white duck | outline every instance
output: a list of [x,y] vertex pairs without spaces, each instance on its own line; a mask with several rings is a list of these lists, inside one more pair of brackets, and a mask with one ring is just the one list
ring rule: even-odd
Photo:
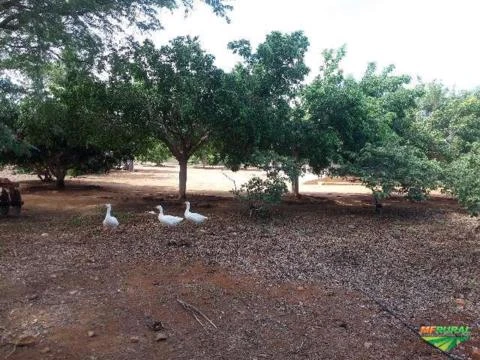
[[114,229],[118,227],[119,223],[116,217],[112,216],[111,213],[111,204],[105,204],[107,210],[105,218],[103,222],[103,226],[106,228]]
[[159,212],[158,218],[161,223],[168,226],[175,226],[179,224],[183,219],[184,218],[170,215],[164,215],[162,206],[160,205],[159,204],[156,208],[160,211]]
[[191,202],[187,201],[185,203],[187,207],[186,208],[184,215],[186,219],[191,221],[197,224],[200,224],[204,222],[204,221],[209,218],[207,217],[197,213],[194,213],[190,212],[190,203]]

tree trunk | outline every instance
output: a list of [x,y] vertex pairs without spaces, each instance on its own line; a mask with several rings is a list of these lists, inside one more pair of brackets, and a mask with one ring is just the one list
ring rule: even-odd
[[[292,192],[297,199],[300,198],[299,187],[300,170],[297,174],[296,173],[292,179],[291,177],[292,188]],[[295,165],[298,169],[299,168],[301,167],[299,159],[299,153],[297,149],[293,149],[292,156],[295,161]]]
[[130,172],[133,172],[134,170],[134,161],[133,159],[129,159],[128,161],[127,159],[126,165],[127,169],[126,170]]
[[61,175],[63,176],[57,176],[56,178],[55,185],[56,183],[56,188],[60,189],[64,189],[65,187],[65,174]]
[[179,177],[179,199],[182,200],[186,200],[186,192],[187,172],[187,167],[188,159],[182,158],[178,159],[178,160],[180,168]]
[[64,189],[65,187],[65,181],[66,173],[66,169],[58,168],[56,168],[54,172],[55,180],[56,188],[60,189]]
[[375,211],[377,214],[381,213],[383,208],[383,204],[380,203],[376,196],[374,196]]
[[292,186],[292,192],[297,199],[300,198],[299,187],[299,176],[295,176],[292,180],[291,178]]

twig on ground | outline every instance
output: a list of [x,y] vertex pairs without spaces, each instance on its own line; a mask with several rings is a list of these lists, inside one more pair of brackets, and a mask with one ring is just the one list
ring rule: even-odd
[[204,329],[204,330],[208,332],[208,329],[206,325],[200,320],[199,316],[200,316],[208,322],[213,328],[217,329],[217,327],[210,318],[209,318],[202,312],[199,309],[192,305],[178,298],[177,297],[177,302],[179,302],[185,310],[189,311],[200,324]]
[[17,343],[12,344],[14,345],[12,351],[5,356],[5,359],[7,359],[16,351],[17,347]]
[[192,312],[192,314],[197,322],[198,322],[207,333],[209,332],[207,327],[203,324],[196,314]]

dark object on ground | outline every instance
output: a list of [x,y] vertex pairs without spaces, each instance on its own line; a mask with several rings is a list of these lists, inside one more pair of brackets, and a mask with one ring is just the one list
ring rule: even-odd
[[157,332],[161,331],[165,329],[161,321],[154,320],[149,318],[147,321],[147,327],[152,331]]
[[1,189],[0,198],[0,215],[4,216],[8,214],[8,212],[10,204],[10,197],[8,193],[5,188],[3,188]]
[[23,203],[20,192],[18,188],[19,184],[15,182],[11,182],[8,178],[0,178],[0,190],[1,188],[0,197],[0,216],[4,216],[10,213],[10,215],[19,216]]
[[383,204],[380,203],[376,197],[375,198],[375,211],[377,214],[381,213],[383,208]]

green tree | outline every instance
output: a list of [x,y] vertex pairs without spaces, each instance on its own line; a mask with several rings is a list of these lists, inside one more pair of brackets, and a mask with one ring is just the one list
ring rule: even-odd
[[369,116],[368,110],[373,109],[359,83],[353,78],[344,76],[340,64],[346,53],[344,46],[337,50],[324,50],[323,59],[319,75],[306,88],[302,95],[302,104],[305,114],[306,132],[305,147],[302,154],[308,161],[314,172],[318,174],[333,163],[339,164],[347,160],[351,154],[356,154],[369,142],[375,141],[383,132],[375,118]]
[[478,216],[480,213],[480,179],[478,175],[480,171],[480,143],[477,143],[474,149],[468,153],[462,155],[457,159],[448,164],[445,173],[445,187],[455,196],[456,196],[461,205],[467,209],[471,215]]
[[428,134],[423,136],[424,144],[427,144],[427,152],[431,158],[439,159],[443,169],[442,177],[444,189],[452,193],[467,210],[473,215],[478,215],[480,207],[480,185],[476,177],[480,169],[480,92],[476,90],[457,93],[450,91],[441,85],[435,83],[425,85],[425,93],[420,102],[416,121],[421,130],[420,134]]
[[[31,0],[0,0],[0,57],[3,67],[30,69],[38,69],[35,65],[53,58],[67,45],[91,54],[98,52],[104,45],[108,44],[111,34],[117,34],[124,31],[127,26],[133,26],[142,31],[156,30],[161,28],[161,23],[159,19],[159,10],[163,8],[172,10],[181,5],[185,6],[188,12],[193,6],[193,0],[85,0],[81,1],[47,0],[43,1]],[[204,0],[212,8],[215,13],[225,17],[231,6],[227,5],[221,0]]]
[[358,176],[367,187],[372,190],[376,203],[387,197],[393,192],[406,194],[409,199],[416,200],[423,200],[430,190],[436,189],[439,185],[439,175],[441,172],[440,164],[434,160],[429,160],[421,150],[414,146],[403,144],[400,139],[394,140],[392,139],[376,145],[368,144],[355,156],[355,160],[350,163],[351,168],[346,167],[343,171]]
[[302,32],[298,31],[288,34],[273,32],[266,37],[265,41],[258,46],[254,53],[248,40],[233,41],[228,45],[233,52],[242,56],[243,62],[237,65],[228,78],[226,89],[235,95],[226,103],[230,104],[228,122],[223,128],[230,135],[228,141],[221,142],[219,148],[226,164],[233,169],[237,169],[241,163],[261,167],[268,171],[273,163],[287,173],[291,179],[296,179],[299,173],[298,166],[293,167],[290,157],[295,154],[295,149],[292,145],[294,134],[298,133],[294,128],[297,124],[296,108],[295,103],[303,86],[303,82],[309,70],[304,61],[305,54],[308,49],[309,43],[307,38]]
[[[32,147],[30,154],[17,157],[15,162],[20,165],[42,174],[55,177],[57,187],[61,188],[65,186],[64,178],[69,170],[75,173],[104,170],[113,165],[113,158],[102,146],[102,132],[106,131],[107,98],[105,85],[93,77],[89,65],[78,58],[71,52],[65,51],[62,56],[62,62],[57,62],[51,66],[50,75],[48,79],[48,96],[44,97],[32,96],[24,99],[21,106],[22,110],[17,125],[18,131]],[[109,131],[110,138],[114,135]]]
[[383,129],[382,135],[367,145],[350,163],[355,170],[351,172],[360,177],[368,187],[372,189],[377,202],[394,192],[405,193],[410,200],[423,200],[429,192],[439,187],[442,174],[442,169],[439,163],[433,158],[429,156],[429,147],[425,145],[426,136],[431,136],[419,129],[415,116],[419,100],[424,93],[422,87],[411,88],[407,87],[411,78],[404,75],[393,75],[394,66],[387,67],[378,75],[374,65],[370,65],[360,84],[367,98],[370,110],[367,116],[379,124],[379,128]]
[[[135,46],[133,52],[124,55],[123,62],[126,66],[116,75],[126,84],[131,84],[133,89],[130,93],[135,94],[139,102],[143,104],[142,113],[147,120],[147,125],[154,137],[163,142],[179,163],[180,168],[179,177],[179,198],[186,198],[187,167],[188,159],[210,141],[216,124],[221,116],[219,94],[222,88],[223,72],[214,66],[214,57],[202,50],[197,38],[180,37],[173,40],[168,44],[157,50],[149,40],[140,45]],[[123,72],[128,68],[128,73]]]
[[377,202],[395,191],[406,193],[411,199],[422,199],[428,191],[437,187],[440,174],[440,167],[438,163],[428,158],[416,133],[415,114],[418,99],[423,93],[422,89],[406,87],[410,80],[408,76],[393,74],[394,67],[390,66],[378,73],[375,64],[369,64],[365,73],[360,81],[344,76],[339,65],[346,51],[342,48],[337,51],[327,50],[324,54],[324,61],[320,74],[305,91],[304,100],[308,121],[316,127],[311,132],[324,140],[325,147],[313,150],[311,165],[318,168],[332,162],[337,164],[335,172],[341,175],[357,175],[372,191]]
[[423,200],[429,191],[435,189],[440,185],[441,173],[441,168],[438,162],[428,157],[428,153],[422,141],[426,139],[420,136],[416,125],[415,116],[418,100],[423,94],[423,88],[409,88],[410,77],[403,75],[393,75],[394,67],[390,65],[377,75],[375,66],[371,63],[360,83],[363,92],[366,96],[367,112],[367,118],[379,131],[380,136],[371,139],[361,151],[348,158],[348,166],[351,173],[360,177],[368,187],[372,189],[376,202],[388,196],[393,192],[405,193],[411,200]]
[[17,137],[14,127],[19,115],[19,104],[20,88],[11,83],[8,79],[4,79],[0,78],[0,166],[12,161],[14,156],[26,153],[28,149],[25,143]]

